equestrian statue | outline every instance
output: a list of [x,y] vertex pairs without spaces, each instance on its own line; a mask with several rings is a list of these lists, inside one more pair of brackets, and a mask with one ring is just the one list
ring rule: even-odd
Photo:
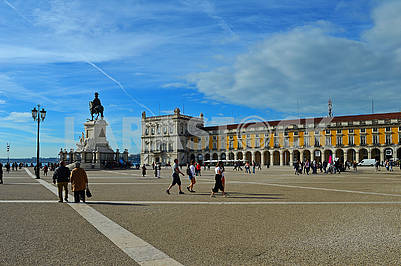
[[98,118],[100,113],[102,120],[104,116],[103,115],[104,108],[101,104],[100,100],[98,97],[99,94],[96,92],[95,91],[95,96],[94,100],[89,102],[89,107],[91,115],[91,121],[95,120],[94,119],[94,114],[97,114],[96,121]]

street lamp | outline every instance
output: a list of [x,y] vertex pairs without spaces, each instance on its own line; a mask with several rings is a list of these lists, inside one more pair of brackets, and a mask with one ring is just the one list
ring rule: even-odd
[[40,122],[45,120],[46,112],[42,107],[42,110],[40,110],[40,105],[37,105],[38,109],[37,110],[35,106],[33,110],[32,108],[32,116],[35,122],[36,120],[38,125],[37,130],[37,152],[36,169],[35,174],[36,172],[36,179],[40,179],[39,154],[39,134]]

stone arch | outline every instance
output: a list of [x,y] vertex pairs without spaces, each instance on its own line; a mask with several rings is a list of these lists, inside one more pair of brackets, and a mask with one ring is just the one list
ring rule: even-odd
[[335,157],[339,159],[342,164],[344,161],[344,151],[341,149],[337,149],[335,153]]
[[271,155],[269,151],[264,151],[264,160],[263,164],[266,165],[270,164],[270,157]]
[[213,153],[212,158],[212,160],[218,160],[218,154],[217,153]]
[[278,151],[274,151],[273,154],[273,165],[280,165],[280,152]]
[[316,148],[313,152],[313,157],[316,162],[322,162],[322,154],[321,150],[317,149]]
[[254,157],[254,161],[258,164],[261,164],[262,163],[261,160],[261,155],[260,151],[256,151],[254,155],[255,159]]
[[364,159],[368,159],[369,156],[368,151],[367,149],[363,148],[362,147],[359,151],[359,159],[360,161]]
[[397,153],[397,159],[400,160],[401,160],[401,148],[398,148],[397,151],[396,155]]
[[235,156],[233,152],[230,152],[228,156],[228,159],[231,160],[235,160]]
[[252,154],[249,150],[247,153],[246,151],[245,157],[246,161],[249,161],[247,162],[252,163]]
[[380,162],[381,162],[381,158],[382,159],[380,155],[380,150],[377,148],[373,148],[371,151],[371,159],[375,159],[379,161]]
[[347,152],[347,160],[351,162],[356,161],[356,151],[353,149],[348,149]]
[[309,150],[305,150],[303,151],[304,161],[308,160],[311,161],[311,154]]
[[295,163],[297,161],[300,162],[300,151],[298,150],[294,150],[293,153],[293,159]]
[[205,161],[209,161],[210,159],[210,154],[205,154],[204,159],[205,157]]
[[242,152],[238,152],[237,155],[237,160],[242,161],[243,159],[243,153]]
[[330,156],[334,155],[333,154],[332,150],[325,150],[324,153],[324,162],[325,160],[328,164]]
[[394,151],[393,149],[389,147],[390,148],[385,148],[384,151],[384,159],[390,159],[394,157]]
[[290,152],[287,150],[286,150],[282,153],[282,157],[283,165],[289,165],[290,163]]
[[222,153],[220,156],[221,160],[226,160],[226,153]]
[[203,160],[203,155],[202,154],[198,154],[197,157],[198,162],[201,163]]
[[190,157],[190,161],[194,160],[195,162],[195,154],[191,154]]

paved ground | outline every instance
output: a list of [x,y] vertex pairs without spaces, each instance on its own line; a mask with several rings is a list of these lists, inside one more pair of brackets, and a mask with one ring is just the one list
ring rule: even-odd
[[[373,168],[360,168],[357,173],[351,172],[334,175],[307,175],[295,176],[290,167],[265,169],[253,175],[228,170],[226,174],[228,197],[209,198],[214,179],[211,171],[204,171],[195,187],[196,192],[178,196],[178,188],[173,188],[170,196],[164,192],[170,182],[170,170],[162,169],[162,178],[142,177],[137,170],[88,171],[90,187],[94,196],[85,204],[74,204],[58,203],[50,177],[43,177],[40,182],[34,179],[24,169],[4,175],[5,185],[0,185],[0,242],[0,265],[64,264],[73,265],[167,265],[171,264],[198,265],[244,265],[287,264],[315,265],[322,264],[401,264],[401,172],[398,168],[392,173],[385,171],[375,172]],[[184,185],[188,184],[187,178],[182,178]]]

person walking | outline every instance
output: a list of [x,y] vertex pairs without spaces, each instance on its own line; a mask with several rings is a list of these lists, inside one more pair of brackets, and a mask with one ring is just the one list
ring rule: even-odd
[[55,185],[57,180],[58,194],[60,203],[64,201],[62,196],[63,192],[63,189],[65,193],[64,198],[65,201],[68,202],[68,184],[70,180],[70,171],[66,166],[66,162],[62,161],[59,166],[55,171],[53,175],[53,182]]
[[44,176],[47,176],[48,172],[49,169],[47,165],[46,164],[43,168],[44,174]]
[[74,193],[74,203],[79,203],[81,199],[84,204],[85,202],[85,190],[87,189],[88,185],[88,180],[87,175],[84,169],[80,168],[80,164],[81,163],[77,162],[75,167],[72,171],[71,174],[71,184],[72,190]]
[[146,173],[146,169],[147,171],[145,164],[142,166],[142,176],[145,177]]
[[180,170],[178,162],[178,159],[175,159],[172,168],[173,171],[172,176],[173,180],[172,181],[172,185],[171,183],[166,191],[167,194],[170,194],[170,190],[173,186],[177,184],[179,188],[179,194],[184,194],[184,192],[182,192],[181,185],[181,181],[179,175],[180,174],[184,176],[184,175]]
[[1,162],[0,165],[0,184],[3,184],[3,166]]
[[294,166],[295,174],[294,172],[295,175],[299,175],[299,162],[297,159],[294,163],[293,168]]
[[253,160],[252,167],[252,173],[255,174],[256,164],[255,160],[254,162]]
[[216,193],[220,190],[222,191],[222,195],[225,196],[224,187],[222,183],[222,172],[223,174],[222,163],[220,162],[216,165],[215,172],[215,184],[213,189],[212,190],[210,197],[215,197],[215,193]]
[[196,180],[195,178],[196,174],[196,170],[194,164],[195,164],[194,160],[191,160],[191,162],[187,169],[187,173],[190,181],[191,182],[187,189],[190,192],[196,192],[193,190],[193,186],[196,184]]

